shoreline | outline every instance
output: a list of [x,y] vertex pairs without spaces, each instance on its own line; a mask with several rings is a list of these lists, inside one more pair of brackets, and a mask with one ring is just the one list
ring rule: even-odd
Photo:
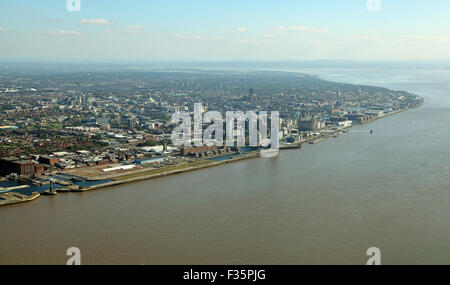
[[[177,169],[162,171],[158,171],[158,169],[120,175],[111,178],[113,181],[85,187],[86,188],[74,189],[67,189],[67,191],[57,191],[63,193],[75,192],[76,193],[84,192],[136,182],[188,172],[234,162],[260,157],[260,151],[256,150],[241,155],[235,156],[225,160],[217,161],[206,160],[198,161],[199,165],[188,166]],[[353,125],[349,127],[336,130],[327,134],[312,137],[301,141],[288,144],[280,145],[279,150],[287,150],[300,149],[304,143],[314,144],[326,141],[332,138],[336,138],[341,135],[349,132],[350,129],[359,125],[364,125],[374,121],[380,119],[413,109],[420,108],[422,104],[415,108],[408,108],[395,111],[359,124]],[[13,204],[26,202],[35,200],[41,195],[38,193],[34,193],[30,196],[15,192],[0,193],[0,206],[4,206]],[[145,173],[154,171],[158,173],[145,174]],[[125,178],[129,176],[131,178]]]
[[[203,165],[191,166],[175,170],[168,170],[153,174],[139,176],[127,179],[114,181],[87,187],[81,190],[70,192],[84,192],[129,183],[152,179],[160,177],[173,175],[216,166],[228,163],[259,157],[259,150],[246,153],[246,154],[236,156],[229,159],[207,163]],[[364,125],[377,120],[400,113],[413,109],[411,108],[398,110],[370,120],[364,123],[355,125],[335,131],[327,135],[316,136],[302,141],[280,146],[279,151],[286,150],[300,149],[303,144],[313,142],[316,140],[321,140],[316,143],[322,142],[349,132],[350,129],[359,125]],[[116,177],[116,179],[120,179],[120,177],[126,177],[126,175]],[[130,175],[139,175],[139,173],[135,174],[127,174]],[[420,104],[417,108],[421,106]]]
[[[257,157],[259,156],[259,151],[254,151],[248,153],[225,160],[213,162],[201,165],[193,166],[188,166],[184,168],[173,170],[164,171],[159,173],[144,175],[127,179],[119,180],[114,181],[95,185],[87,187],[82,190],[76,192],[83,192],[90,191],[102,188],[135,182],[152,179],[160,177],[183,173],[201,169],[208,168],[224,164]],[[121,175],[116,178],[120,179]]]
[[27,202],[32,201],[39,197],[40,195],[39,193],[35,192],[30,196],[25,195],[17,192],[12,191],[10,192],[2,193],[0,196],[1,200],[0,201],[0,206],[5,206],[14,204]]

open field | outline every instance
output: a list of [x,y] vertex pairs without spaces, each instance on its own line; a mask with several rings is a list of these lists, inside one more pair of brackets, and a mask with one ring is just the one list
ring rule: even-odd
[[136,173],[122,175],[112,178],[115,181],[121,181],[140,177],[145,176],[168,172],[185,169],[185,168],[206,166],[214,163],[214,161],[208,160],[198,160],[200,161],[189,162],[189,163],[173,166],[162,168],[158,168],[145,171],[141,171]]
[[126,174],[132,174],[140,172],[147,171],[151,169],[157,169],[150,166],[136,166],[135,168],[127,170],[119,170],[108,172],[102,172],[102,169],[109,168],[112,166],[117,166],[117,164],[113,165],[94,166],[78,168],[71,169],[67,169],[60,172],[65,174],[79,176],[87,179],[88,180],[98,180],[111,179],[118,176]]

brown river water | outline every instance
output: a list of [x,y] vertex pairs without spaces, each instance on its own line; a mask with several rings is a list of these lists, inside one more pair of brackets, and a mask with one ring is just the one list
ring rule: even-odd
[[0,208],[0,264],[66,264],[66,248],[79,247],[83,264],[366,264],[366,249],[374,246],[380,248],[383,264],[450,264],[450,70],[434,70],[366,71],[372,76],[365,76],[356,70],[307,70],[332,80],[370,84],[415,92],[425,97],[425,106],[353,128],[348,134],[314,145],[306,145],[303,149],[282,151],[278,158],[268,159],[264,158],[252,159],[192,172],[83,193],[60,194],[55,197],[41,197],[34,201]]

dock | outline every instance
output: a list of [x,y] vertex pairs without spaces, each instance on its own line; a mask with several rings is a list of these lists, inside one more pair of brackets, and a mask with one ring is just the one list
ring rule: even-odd
[[0,193],[8,192],[14,190],[29,188],[31,186],[29,185],[17,185],[19,186],[15,186],[4,188],[0,187]]
[[300,149],[302,144],[302,142],[296,142],[298,143],[282,144],[280,145],[279,148],[281,150],[296,149]]
[[17,192],[9,192],[5,193],[1,193],[0,196],[0,206],[8,205],[13,204],[31,201],[39,197],[40,195],[39,193],[35,192],[30,196],[25,195]]
[[64,186],[69,186],[73,185],[70,181],[64,180],[59,179],[42,175],[38,175],[40,176],[36,176],[37,178],[42,180],[46,182],[50,182],[51,181],[57,184]]
[[311,144],[316,144],[324,141],[328,139],[328,137],[321,137],[316,139],[315,139],[311,141],[308,142]]

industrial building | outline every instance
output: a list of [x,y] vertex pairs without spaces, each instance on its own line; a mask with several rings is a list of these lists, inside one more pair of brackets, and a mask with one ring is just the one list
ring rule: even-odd
[[135,160],[135,164],[139,165],[143,165],[153,163],[164,161],[165,157],[158,157],[154,158],[146,158],[138,160]]
[[10,173],[15,173],[19,175],[32,175],[42,173],[46,170],[43,165],[37,164],[33,161],[29,160],[22,160],[16,157],[4,157],[0,159],[0,174],[5,175],[12,174]]
[[40,163],[54,166],[58,161],[59,163],[59,159],[57,159],[57,158],[45,155],[41,155],[38,160],[39,162]]
[[184,147],[180,149],[180,154],[185,156],[188,155],[197,153],[201,153],[210,151],[214,151],[218,149],[218,146],[212,145],[214,146],[209,146],[191,147]]

